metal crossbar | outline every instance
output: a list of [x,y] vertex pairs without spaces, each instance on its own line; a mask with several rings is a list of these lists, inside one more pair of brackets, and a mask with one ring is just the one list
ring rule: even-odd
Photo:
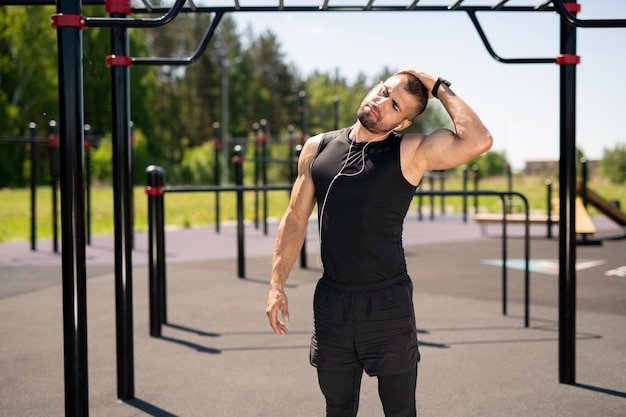
[[[235,0],[228,2],[224,1],[219,4],[201,4],[197,1],[188,0],[186,6],[181,9],[185,12],[191,11],[204,12],[279,12],[283,11],[294,12],[322,12],[361,11],[492,11],[555,11],[554,7],[545,4],[533,5],[508,5],[509,0],[502,0],[494,4],[474,5],[463,4],[465,0],[459,0],[452,4],[434,4],[426,5],[417,0],[410,1],[405,3],[398,1],[392,4],[388,1],[369,0],[363,4],[357,4],[356,0],[353,5],[344,2],[325,0],[321,4],[297,2],[291,2],[287,3],[283,0],[274,3],[269,1],[264,4],[252,4]],[[142,6],[132,8],[133,12],[140,13],[162,13],[169,10],[171,6],[160,4],[153,4],[148,0],[141,0]],[[104,0],[86,0],[85,4],[92,2],[96,4]],[[47,0],[34,0],[38,2]]]

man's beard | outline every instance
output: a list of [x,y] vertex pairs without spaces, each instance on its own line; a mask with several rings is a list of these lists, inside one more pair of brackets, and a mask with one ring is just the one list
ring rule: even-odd
[[370,117],[368,117],[369,115],[361,109],[357,113],[357,118],[363,127],[370,132],[374,134],[381,134],[390,132],[392,129],[381,126],[379,122]]

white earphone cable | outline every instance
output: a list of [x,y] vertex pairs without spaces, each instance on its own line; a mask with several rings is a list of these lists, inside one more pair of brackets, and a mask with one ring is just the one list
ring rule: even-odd
[[[325,210],[327,199],[329,195],[331,189],[337,179],[341,176],[353,177],[360,174],[364,171],[365,167],[365,153],[366,149],[371,142],[367,142],[363,147],[361,151],[361,168],[357,172],[348,174],[343,172],[346,167],[350,159],[353,142],[354,141],[350,141],[350,146],[345,160],[343,165],[337,174],[333,178],[330,183],[325,194],[320,210],[319,215],[319,232],[318,230],[320,245],[321,248],[322,235],[323,219],[323,215]],[[321,258],[318,254],[318,267],[322,268]]]

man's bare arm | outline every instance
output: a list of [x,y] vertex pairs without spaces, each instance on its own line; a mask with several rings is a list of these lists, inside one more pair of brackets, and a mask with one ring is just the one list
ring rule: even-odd
[[[490,133],[473,109],[462,99],[453,92],[447,85],[442,83],[438,89],[437,96],[452,120],[454,127],[454,131],[447,129],[438,129],[428,135],[407,135],[409,139],[414,141],[413,152],[414,157],[418,160],[423,170],[446,169],[460,165],[482,154],[491,148],[493,141]],[[437,79],[426,74],[417,72],[415,73],[429,91],[429,98],[433,97],[431,91]]]
[[[284,286],[291,270],[298,257],[305,238],[309,218],[315,203],[315,191],[310,168],[318,148],[320,137],[313,137],[306,142],[300,155],[298,166],[298,175],[294,183],[289,204],[287,209],[281,220],[276,237],[266,312],[271,326],[277,334],[284,334],[288,331],[284,322],[289,321],[288,302],[284,290]],[[280,311],[283,322],[277,317]]]

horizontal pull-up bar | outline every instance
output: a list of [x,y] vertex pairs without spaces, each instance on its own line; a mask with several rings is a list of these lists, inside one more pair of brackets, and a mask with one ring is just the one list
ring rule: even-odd
[[162,26],[170,22],[183,10],[186,0],[176,0],[174,4],[169,9],[165,9],[163,15],[157,18],[135,18],[131,19],[123,18],[87,18],[86,21],[88,27],[138,27],[157,27]]
[[566,22],[572,26],[586,28],[626,28],[626,19],[578,19],[571,13],[563,2],[563,0],[551,0],[546,3],[547,4],[553,3],[557,12],[562,18]]

